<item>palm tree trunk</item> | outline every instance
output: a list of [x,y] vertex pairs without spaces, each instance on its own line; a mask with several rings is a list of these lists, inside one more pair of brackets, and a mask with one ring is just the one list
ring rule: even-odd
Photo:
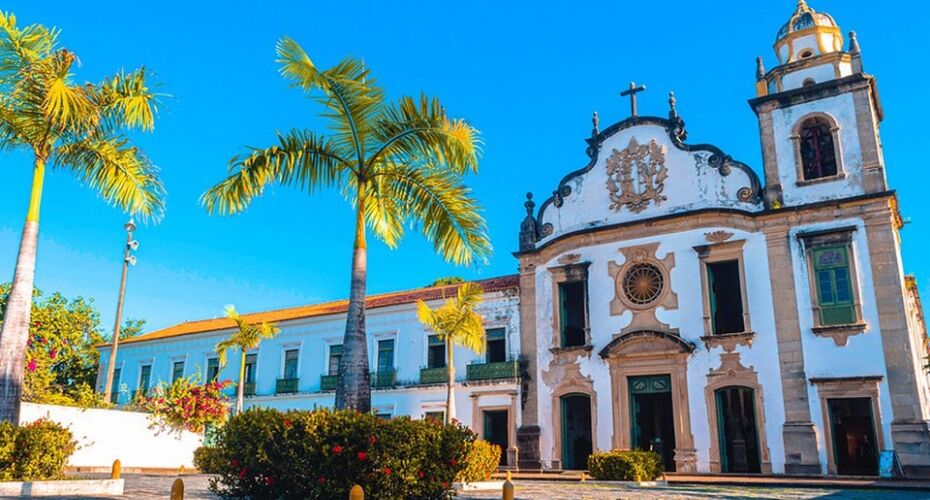
[[0,421],[9,421],[18,425],[26,353],[29,331],[34,280],[40,204],[44,179],[45,160],[37,155],[34,166],[34,174],[29,207],[23,231],[12,285],[3,318],[2,330],[0,330]]
[[343,346],[343,353],[339,368],[339,381],[335,397],[335,408],[340,409],[353,409],[361,413],[368,413],[371,409],[371,393],[365,322],[365,307],[367,260],[365,214],[365,180],[360,180],[358,188],[358,198],[356,210],[356,230],[353,251],[350,292]]
[[244,397],[244,389],[246,365],[246,352],[244,348],[241,351],[240,367],[237,391],[237,395],[236,414],[238,415],[242,412]]
[[455,373],[453,351],[453,344],[450,337],[447,336],[446,342],[447,360],[447,375],[448,373],[447,385],[446,423],[449,424],[456,418],[456,414],[454,390],[455,382]]

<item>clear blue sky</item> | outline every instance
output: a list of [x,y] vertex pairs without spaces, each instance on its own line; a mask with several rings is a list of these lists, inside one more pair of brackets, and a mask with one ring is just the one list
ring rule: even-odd
[[[489,266],[461,269],[444,264],[418,234],[409,236],[397,251],[371,244],[369,291],[380,292],[421,286],[440,276],[487,277],[516,272],[515,250],[526,190],[544,199],[564,174],[586,163],[583,138],[589,134],[591,111],[598,110],[604,127],[626,116],[629,104],[617,95],[632,79],[649,87],[640,97],[641,114],[665,115],[667,91],[674,90],[692,142],[711,142],[759,171],[761,159],[756,120],[746,101],[754,92],[755,57],[761,54],[772,67],[774,35],[794,9],[795,1],[622,1],[577,3],[455,2],[200,2],[72,2],[8,0],[2,8],[16,13],[22,23],[42,22],[62,29],[62,42],[80,56],[79,79],[96,80],[122,67],[148,66],[171,96],[161,108],[155,132],[138,140],[161,169],[168,193],[166,218],[158,225],[139,228],[139,264],[131,270],[125,316],[146,319],[150,328],[222,314],[223,304],[233,303],[244,312],[346,297],[352,228],[350,207],[334,193],[310,199],[285,188],[272,188],[242,216],[208,217],[197,202],[200,194],[224,175],[227,160],[246,146],[270,144],[275,130],[296,127],[321,129],[316,106],[278,76],[274,52],[275,40],[286,34],[298,40],[319,65],[330,66],[347,54],[363,58],[392,97],[426,91],[441,98],[450,114],[465,117],[482,131],[485,145],[480,174],[470,180],[485,209],[496,252]],[[844,30],[857,30],[867,71],[876,75],[886,115],[882,130],[889,181],[899,194],[903,214],[913,221],[903,229],[905,270],[918,276],[925,297],[930,297],[930,264],[923,258],[930,241],[926,194],[930,181],[925,154],[930,66],[925,62],[930,2],[894,2],[811,0],[811,7],[833,14]],[[44,290],[95,298],[108,330],[114,314],[125,216],[60,171],[48,176],[40,232],[37,285]],[[0,280],[10,280],[32,172],[26,155],[3,154],[0,160]]]

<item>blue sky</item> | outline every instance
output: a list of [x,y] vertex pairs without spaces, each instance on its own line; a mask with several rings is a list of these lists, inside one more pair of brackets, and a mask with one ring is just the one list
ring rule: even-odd
[[[760,171],[761,159],[757,122],[746,101],[754,95],[755,56],[763,55],[769,68],[775,64],[772,46],[775,34],[794,9],[795,1],[687,1],[552,3],[483,2],[148,2],[102,1],[94,3],[8,0],[2,8],[16,13],[22,23],[39,22],[62,29],[62,43],[78,54],[82,64],[77,77],[95,81],[119,69],[144,65],[156,72],[161,91],[171,95],[162,105],[155,132],[137,139],[161,170],[169,194],[166,217],[159,225],[139,228],[139,264],[130,271],[125,317],[146,319],[151,329],[221,314],[224,303],[246,312],[346,297],[353,221],[349,206],[333,192],[312,199],[285,188],[272,188],[242,216],[208,217],[197,202],[200,194],[225,174],[226,161],[246,145],[269,145],[276,131],[296,127],[322,129],[317,107],[277,75],[274,42],[284,34],[297,39],[320,66],[330,66],[348,54],[363,58],[392,97],[425,91],[441,98],[450,114],[465,117],[482,131],[485,144],[480,174],[469,180],[485,209],[496,252],[489,265],[462,269],[444,263],[421,237],[412,233],[396,251],[375,242],[369,249],[369,291],[380,292],[421,286],[440,276],[488,277],[516,272],[515,250],[526,190],[544,199],[564,174],[586,163],[583,138],[589,134],[591,111],[599,111],[602,128],[627,116],[628,102],[617,95],[633,79],[649,87],[640,97],[640,114],[665,115],[667,92],[674,89],[692,143],[710,142]],[[903,215],[913,221],[903,229],[905,270],[918,276],[924,296],[930,297],[930,263],[922,258],[930,241],[925,193],[930,181],[924,150],[930,67],[925,63],[930,3],[812,0],[811,7],[833,14],[844,30],[857,30],[866,71],[876,75],[886,117],[881,128],[889,181],[898,191]],[[41,222],[37,282],[41,289],[94,298],[109,329],[115,308],[125,216],[73,180],[65,171],[48,175]],[[0,280],[10,280],[28,196],[31,163],[25,154],[0,155]]]

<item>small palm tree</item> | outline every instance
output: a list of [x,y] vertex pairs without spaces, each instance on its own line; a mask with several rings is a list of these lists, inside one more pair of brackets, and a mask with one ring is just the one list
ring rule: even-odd
[[455,345],[461,345],[479,354],[484,352],[486,343],[483,317],[475,311],[482,301],[484,290],[480,285],[473,283],[465,283],[458,288],[456,298],[447,300],[442,306],[432,310],[422,299],[417,304],[417,311],[420,322],[437,335],[445,344],[447,363],[447,397],[445,421],[449,424],[456,415],[454,399],[455,372],[453,351]]
[[360,60],[348,58],[329,69],[320,70],[297,43],[285,37],[276,45],[282,74],[306,93],[321,92],[313,96],[327,109],[323,114],[333,131],[329,137],[301,129],[278,134],[278,143],[231,159],[229,176],[203,194],[202,201],[209,213],[235,213],[243,210],[272,183],[296,187],[311,196],[323,188],[338,188],[355,208],[355,225],[349,301],[335,406],[370,412],[370,385],[365,326],[365,303],[367,272],[366,232],[369,228],[390,247],[397,247],[407,225],[418,224],[437,252],[452,263],[467,264],[487,258],[492,248],[478,205],[462,182],[464,174],[477,171],[478,144],[477,131],[464,121],[449,119],[438,99],[402,97],[395,105],[385,102],[384,93]]
[[248,350],[257,349],[263,339],[272,339],[281,331],[276,325],[268,322],[250,323],[239,314],[233,305],[229,305],[225,307],[225,315],[235,322],[238,330],[229,337],[216,345],[216,350],[220,366],[225,366],[227,362],[227,350],[237,348],[241,351],[237,392],[236,414],[241,413],[243,405],[246,364],[246,354]]
[[98,191],[105,200],[139,217],[156,219],[163,210],[163,189],[154,166],[125,134],[132,129],[153,130],[156,98],[147,85],[144,67],[129,73],[121,72],[98,83],[76,83],[72,73],[77,56],[66,49],[57,47],[57,31],[37,24],[20,28],[13,14],[0,12],[0,150],[22,149],[31,152],[33,159],[33,181],[11,289],[0,334],[0,420],[18,421],[26,346],[29,328],[37,246],[40,205],[46,167],[50,165],[73,172],[81,182]]

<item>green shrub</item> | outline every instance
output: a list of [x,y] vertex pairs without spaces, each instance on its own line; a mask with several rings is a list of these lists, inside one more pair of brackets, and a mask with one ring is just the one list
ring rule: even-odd
[[384,421],[372,415],[346,411],[317,410],[312,412],[291,410],[285,413],[272,409],[252,408],[233,417],[217,432],[215,464],[223,468],[211,485],[213,491],[225,497],[323,499],[344,498],[353,484],[361,484],[368,498],[389,499],[436,499],[450,497],[452,482],[465,467],[468,450],[475,437],[470,430],[457,424],[445,425],[432,419],[414,420],[404,417]]
[[469,482],[486,481],[490,479],[492,473],[496,471],[500,463],[501,455],[501,450],[500,446],[480,440],[476,440],[469,446],[465,462],[465,468],[458,474],[456,481]]
[[659,454],[651,451],[616,451],[597,453],[588,456],[588,468],[592,478],[600,480],[631,481],[652,481],[662,476],[664,469],[662,458]]
[[16,428],[8,422],[0,422],[0,480],[29,481],[61,478],[68,459],[77,447],[71,432],[57,423],[42,419]]
[[202,446],[194,450],[193,458],[193,462],[195,466],[200,472],[210,474],[221,474],[227,466],[222,461],[222,451],[210,446]]

